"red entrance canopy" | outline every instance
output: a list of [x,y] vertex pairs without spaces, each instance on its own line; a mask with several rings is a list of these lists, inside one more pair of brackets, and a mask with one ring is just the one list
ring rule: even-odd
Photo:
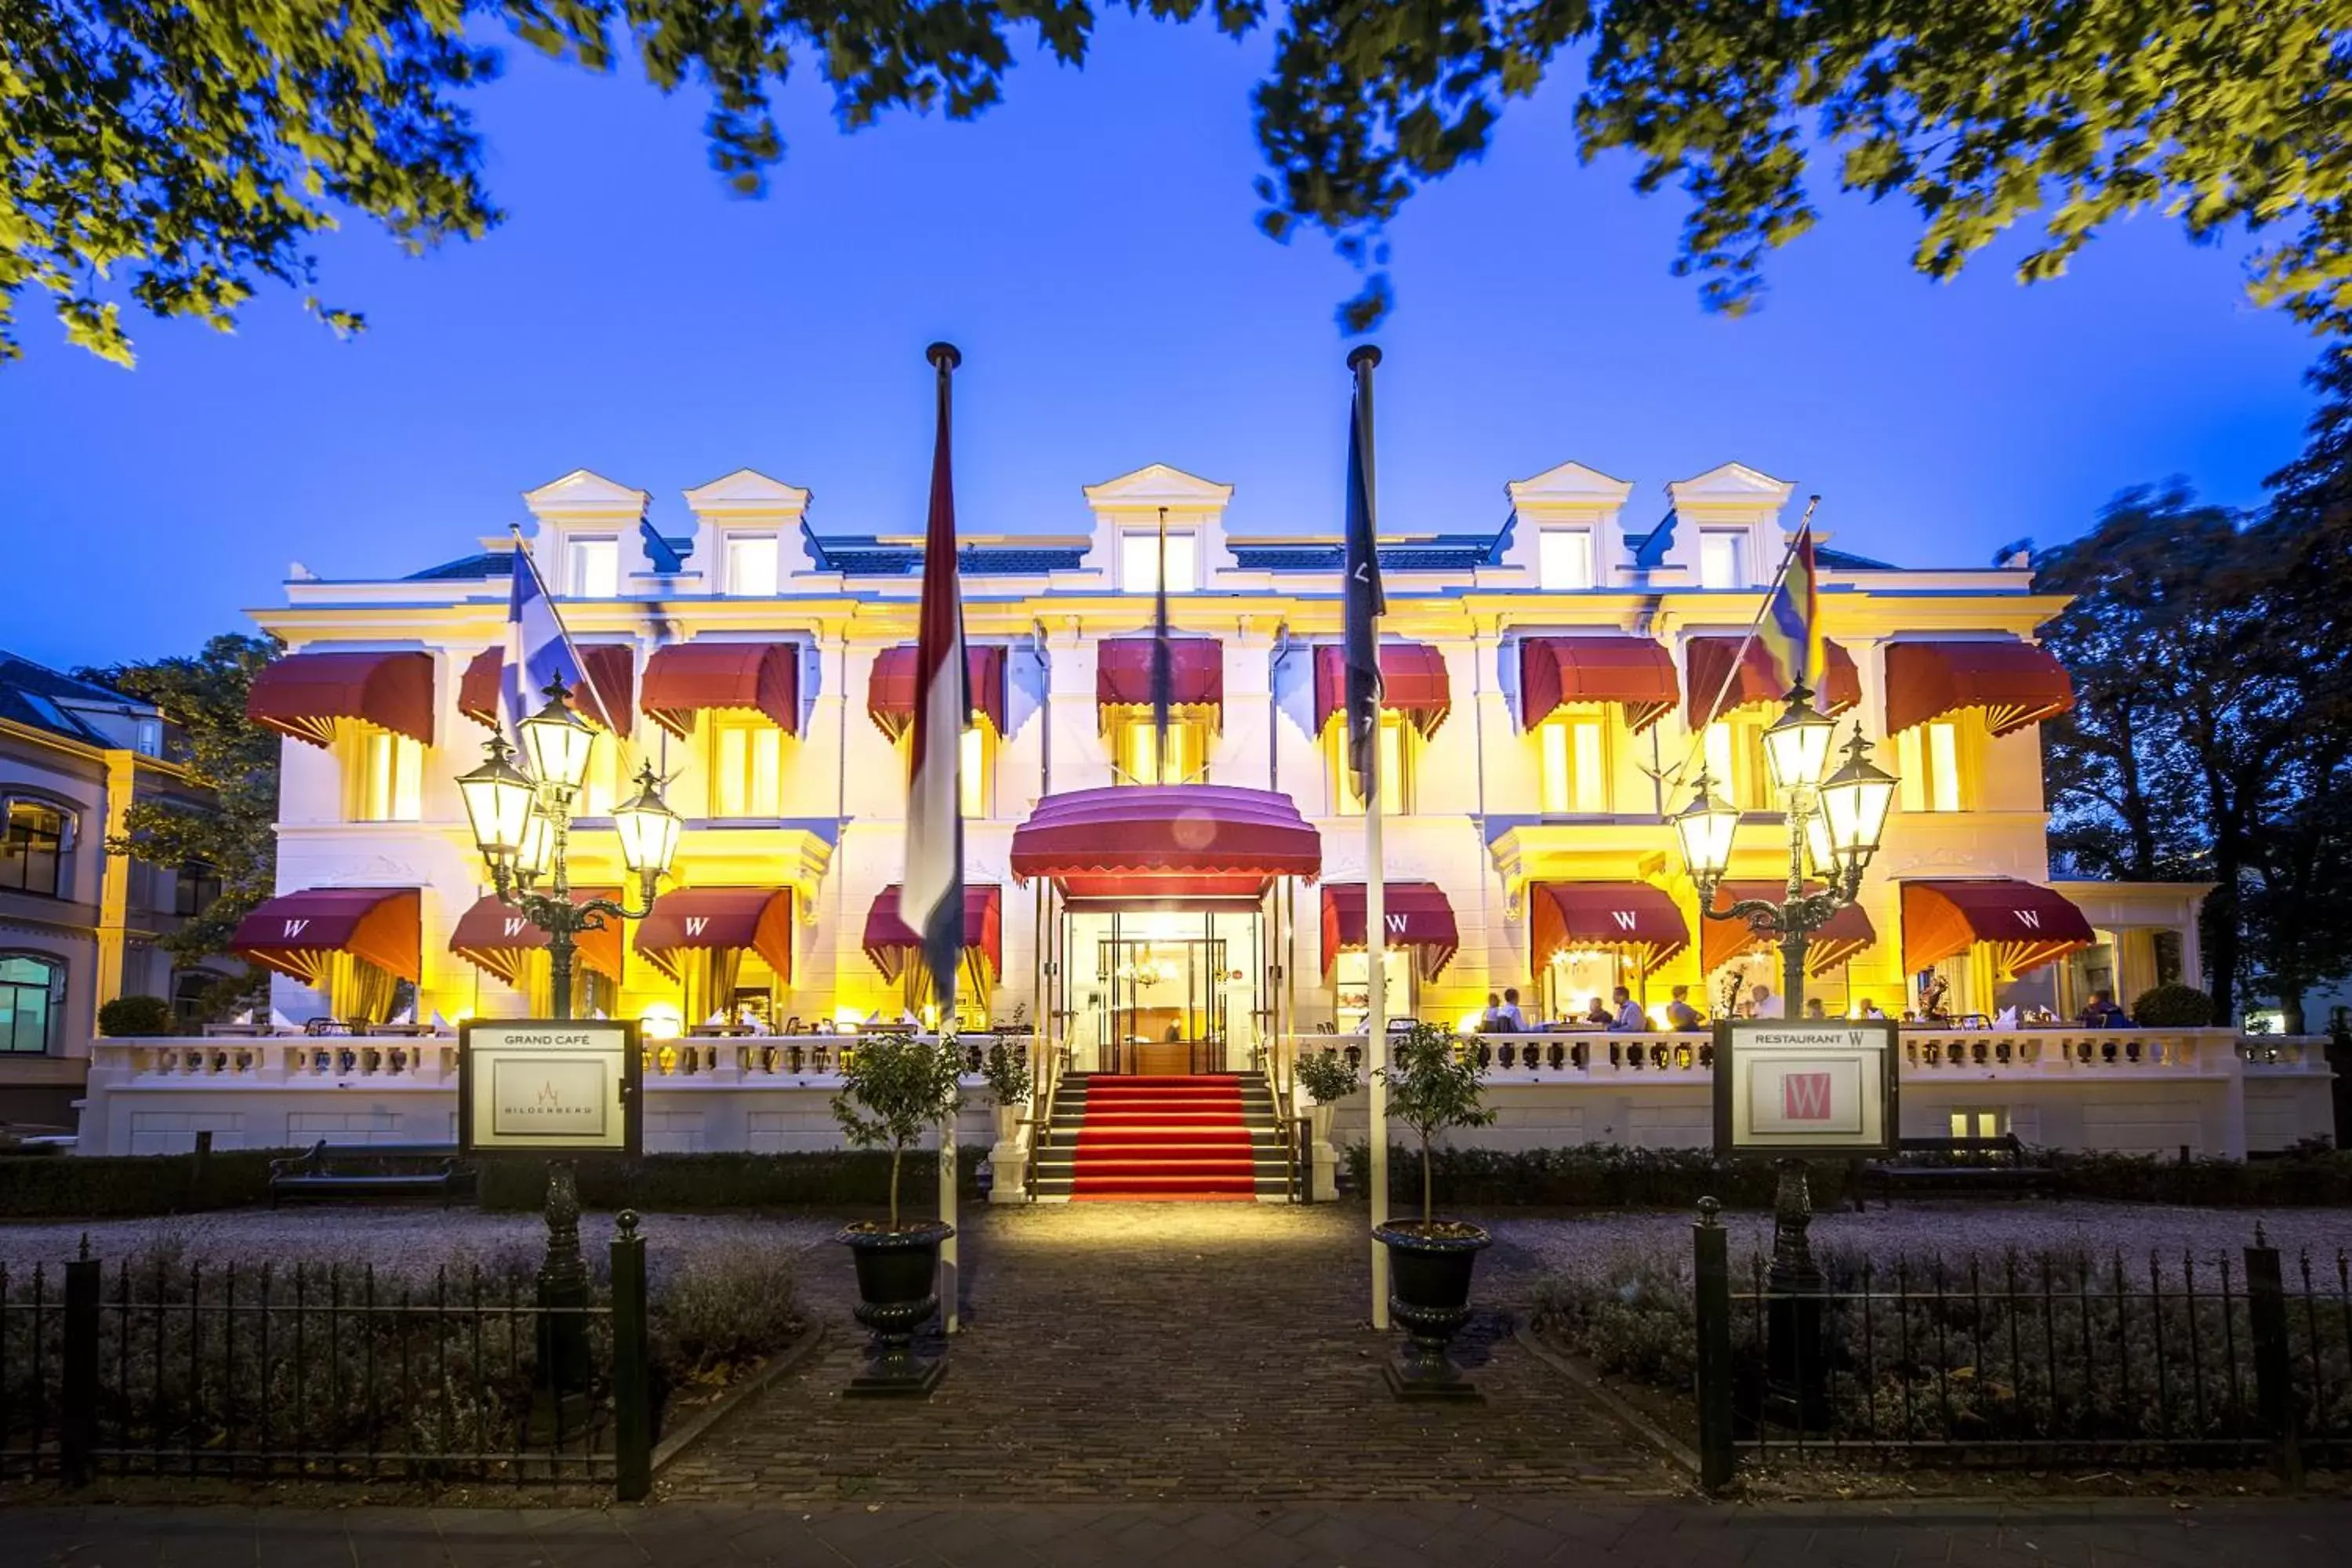
[[1902,884],[1904,968],[1915,974],[1980,942],[1993,944],[1996,969],[2011,976],[2026,973],[2091,944],[2095,935],[2081,910],[2052,889],[2011,879],[1909,880]]
[[[489,894],[479,899],[458,921],[448,951],[511,984],[520,984],[525,955],[546,949],[549,936],[519,910]],[[576,933],[578,957],[585,966],[617,982],[622,978],[622,922],[608,915],[603,927]],[[595,898],[617,899],[618,889],[572,889],[572,902],[584,903]]]
[[[1807,973],[1819,975],[1843,963],[1876,942],[1875,929],[1860,905],[1849,905],[1838,910],[1826,925],[1812,934],[1806,954]],[[1736,958],[1769,942],[1741,921],[1706,918],[1700,926],[1701,970],[1707,974]],[[1738,881],[1720,884],[1715,901],[1716,909],[1727,910],[1737,901],[1752,899],[1780,902],[1786,899],[1786,882]]]
[[2014,639],[1890,643],[1886,648],[1886,726],[1890,734],[1964,708],[1980,708],[1992,735],[2000,736],[2069,711],[2074,704],[2071,679],[2054,657],[2038,646]]
[[1142,900],[1160,898],[1259,897],[1273,879],[1288,875],[1312,879],[1320,873],[1320,837],[1286,795],[1219,784],[1117,786],[1073,792],[1043,798],[1032,816],[1014,830],[1010,868],[1018,881],[1042,876],[1058,881],[1066,896]]
[[[1687,648],[1689,679],[1685,695],[1687,721],[1695,730],[1708,721],[1707,705],[1723,697],[1713,716],[1717,718],[1747,706],[1767,704],[1778,707],[1786,699],[1787,688],[1780,679],[1769,651],[1760,640],[1747,640],[1735,637],[1705,636],[1689,638]],[[1829,715],[1840,714],[1858,705],[1861,700],[1859,673],[1852,655],[1839,644],[1825,641],[1824,691],[1816,694],[1815,705]]]
[[[869,678],[867,709],[874,722],[894,742],[911,730],[916,699],[918,647],[907,643],[880,651]],[[965,651],[971,713],[985,715],[1000,736],[1007,731],[1007,648],[998,645],[967,645]]]
[[791,893],[789,889],[735,887],[701,887],[676,890],[657,896],[651,913],[638,924],[635,950],[673,979],[681,977],[677,954],[686,950],[749,949],[761,954],[781,981],[789,981],[792,971]]
[[1628,727],[1637,733],[1673,710],[1679,692],[1672,656],[1652,638],[1624,635],[1586,637],[1528,637],[1520,644],[1520,699],[1522,729],[1530,731],[1563,704],[1584,702],[1621,702]]
[[646,667],[641,707],[646,713],[681,739],[690,732],[695,712],[707,710],[747,710],[762,713],[787,733],[798,733],[798,650],[791,644],[767,642],[728,643],[694,641],[655,650]]
[[1541,966],[1560,951],[1591,950],[1625,953],[1644,972],[1654,969],[1689,943],[1688,928],[1680,909],[1666,892],[1649,884],[1633,882],[1549,882],[1535,884],[1528,892],[1534,962]]
[[[868,912],[862,942],[866,955],[885,979],[896,982],[908,964],[909,953],[921,947],[921,936],[899,915],[900,884],[890,884],[877,895]],[[1002,972],[1002,902],[1000,888],[993,884],[966,884],[964,891],[964,931],[966,953],[981,955],[992,974]]]
[[[1108,639],[1097,646],[1097,706],[1150,706],[1153,700],[1151,673],[1153,639],[1147,637]],[[1184,637],[1170,639],[1171,700],[1176,707],[1197,706],[1223,709],[1223,646],[1213,638]]]
[[250,683],[247,716],[271,730],[323,748],[331,744],[338,720],[357,719],[430,745],[434,732],[434,660],[424,652],[313,651],[289,655],[265,667]]
[[[1383,684],[1382,708],[1402,714],[1424,737],[1433,733],[1450,712],[1450,680],[1442,652],[1433,647],[1414,643],[1382,643],[1379,655]],[[1345,648],[1339,645],[1326,645],[1314,649],[1315,731],[1318,734],[1345,702]]]
[[420,893],[414,888],[338,888],[308,889],[278,896],[258,906],[241,920],[229,944],[241,957],[314,987],[322,982],[331,954],[343,952],[414,983],[421,973]]
[[[623,736],[629,733],[633,717],[632,700],[635,668],[635,649],[626,644],[582,645],[577,650],[588,679],[571,688],[572,703],[586,718]],[[459,684],[458,707],[462,715],[487,727],[497,728],[499,722],[500,688],[505,658],[505,647],[494,645],[471,659]],[[541,692],[526,693],[528,710],[535,711],[542,703]]]
[[[1384,882],[1385,944],[1412,948],[1422,977],[1433,980],[1458,952],[1459,935],[1456,919],[1444,892],[1433,882]],[[1324,969],[1328,972],[1340,951],[1364,949],[1368,944],[1365,883],[1325,884],[1321,893]]]

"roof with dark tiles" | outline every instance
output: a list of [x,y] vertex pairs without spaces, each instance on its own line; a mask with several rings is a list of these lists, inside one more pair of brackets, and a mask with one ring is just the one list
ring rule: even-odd
[[150,704],[118,690],[70,676],[0,650],[0,718],[89,745],[112,745],[108,737],[58,704],[68,702],[117,706],[147,713],[154,711]]

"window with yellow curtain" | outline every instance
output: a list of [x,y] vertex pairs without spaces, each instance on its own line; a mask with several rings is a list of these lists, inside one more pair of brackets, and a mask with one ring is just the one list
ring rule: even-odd
[[1764,811],[1779,809],[1762,743],[1764,721],[1744,713],[1716,721],[1704,731],[1704,754],[1706,770],[1718,794],[1741,810]]
[[782,815],[781,776],[783,732],[765,719],[725,715],[711,720],[711,813],[717,817],[771,817]]
[[574,809],[574,816],[587,817],[609,817],[623,795],[626,774],[626,746],[617,735],[600,730],[592,742],[589,763]]
[[969,819],[989,816],[990,781],[988,768],[991,758],[988,731],[980,725],[968,725],[961,733],[959,780],[961,815]]
[[[1407,728],[1397,714],[1382,714],[1379,737],[1380,787],[1384,816],[1409,813],[1412,798],[1412,748],[1406,742]],[[1333,722],[1328,729],[1328,756],[1334,784],[1333,792],[1337,814],[1344,816],[1363,815],[1364,807],[1349,759],[1345,722]]]
[[354,723],[347,727],[344,753],[350,793],[349,820],[371,822],[420,820],[424,747],[414,738],[368,725]]
[[1608,718],[1604,711],[1555,713],[1538,727],[1541,766],[1542,810],[1549,814],[1601,814],[1610,811]]
[[1958,812],[1964,809],[1962,790],[1964,738],[1957,722],[1941,720],[1906,728],[1896,735],[1902,809],[1913,812]]
[[1117,730],[1118,742],[1114,762],[1115,777],[1119,784],[1207,783],[1207,727],[1202,721],[1172,718],[1168,727],[1165,777],[1160,771],[1154,724],[1149,716],[1123,721]]

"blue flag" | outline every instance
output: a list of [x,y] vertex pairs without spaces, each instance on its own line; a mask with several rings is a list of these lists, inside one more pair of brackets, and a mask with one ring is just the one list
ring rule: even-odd
[[1344,659],[1344,714],[1349,765],[1358,795],[1369,805],[1374,799],[1382,680],[1380,660],[1378,619],[1386,613],[1377,551],[1373,483],[1371,370],[1380,361],[1379,350],[1366,345],[1349,357],[1358,375],[1350,418],[1343,564]]

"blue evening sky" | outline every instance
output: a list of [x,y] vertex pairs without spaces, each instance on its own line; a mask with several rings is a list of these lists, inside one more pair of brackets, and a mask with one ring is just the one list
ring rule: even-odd
[[[1332,310],[1358,281],[1318,236],[1277,247],[1255,231],[1248,93],[1267,46],[1110,16],[1085,71],[1024,63],[1002,105],[973,124],[908,117],[845,138],[812,75],[784,106],[790,153],[764,201],[730,198],[705,164],[699,100],[515,58],[510,79],[477,97],[507,224],[479,243],[411,260],[372,228],[328,243],[321,297],[367,311],[371,331],[339,343],[284,291],[261,294],[236,336],[134,321],[142,363],[126,373],[61,344],[37,298],[23,300],[28,359],[0,372],[0,522],[12,582],[0,646],[56,665],[181,652],[275,602],[289,559],[329,577],[400,574],[458,554],[523,513],[518,493],[580,465],[651,490],[665,525],[683,523],[682,489],[746,464],[812,489],[821,532],[915,532],[922,522],[929,434],[926,342],[959,342],[958,510],[967,532],[1081,530],[1080,486],[1160,459],[1237,487],[1228,523],[1241,533],[1338,529],[1347,374]],[[1680,199],[1631,194],[1631,161],[1574,162],[1566,86],[1512,108],[1492,154],[1415,199],[1392,233],[1399,309],[1383,329],[1379,439],[1385,531],[1492,529],[1504,518],[1504,483],[1572,458],[1638,484],[1629,517],[1644,525],[1664,510],[1663,483],[1737,458],[1825,495],[1819,522],[1842,546],[1909,564],[1982,564],[2006,541],[2076,534],[2116,490],[2179,473],[2212,499],[2242,505],[2297,447],[2315,343],[2289,321],[2244,303],[2236,253],[2193,247],[2160,220],[2112,233],[2058,283],[2021,289],[1994,257],[1949,287],[1909,271],[1910,214],[1831,198],[1824,225],[1773,259],[1766,309],[1738,321],[1704,313],[1693,282],[1670,276]]]

